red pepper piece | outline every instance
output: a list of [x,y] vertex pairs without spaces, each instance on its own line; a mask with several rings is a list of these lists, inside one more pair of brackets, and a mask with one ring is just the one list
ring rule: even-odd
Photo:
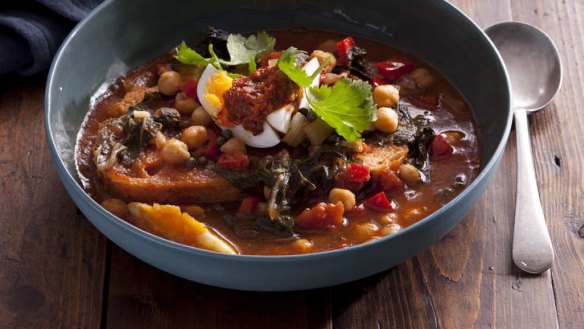
[[431,159],[436,160],[445,158],[449,156],[453,153],[454,149],[450,144],[447,139],[443,134],[438,134],[435,138],[430,145],[429,152]]
[[182,91],[184,92],[186,96],[195,100],[198,102],[197,89],[198,84],[198,80],[194,80],[193,78],[187,78],[184,82],[182,87]]
[[348,37],[336,43],[336,48],[339,60],[339,65],[345,66],[348,65],[349,61],[349,56],[351,49],[355,47],[355,42],[353,38],[352,37]]
[[245,170],[248,166],[250,161],[247,155],[239,152],[232,154],[227,154],[225,153],[220,155],[217,161],[217,166],[222,169],[229,170],[237,171],[241,171]]
[[312,229],[318,229],[320,230],[332,228],[342,225],[343,219],[344,207],[342,203],[338,202],[335,204],[321,202],[311,208],[304,210],[295,220],[296,225],[300,228],[309,230]]
[[391,59],[377,63],[376,66],[378,72],[384,79],[390,83],[397,81],[400,77],[413,71],[415,67],[413,63],[406,59],[400,58],[391,58]]
[[370,171],[369,167],[366,166],[361,164],[355,163],[351,163],[347,168],[348,173],[350,182],[366,182],[370,180]]
[[259,202],[259,197],[255,196],[251,196],[253,197],[245,197],[241,202],[239,208],[238,213],[245,216],[250,216],[254,215],[255,211],[256,211],[257,205]]
[[363,202],[368,209],[381,212],[388,212],[394,209],[391,205],[384,192],[379,192]]
[[366,210],[364,205],[363,204],[359,204],[359,205],[354,207],[350,210],[349,211],[345,211],[344,216],[350,219],[354,219],[362,217],[366,214],[367,210]]

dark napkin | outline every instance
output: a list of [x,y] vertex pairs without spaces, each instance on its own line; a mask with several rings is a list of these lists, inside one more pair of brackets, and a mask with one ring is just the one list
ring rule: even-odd
[[47,70],[60,44],[72,28],[103,0],[38,0],[36,1],[19,1],[0,5],[0,75],[14,71],[22,75],[31,75]]

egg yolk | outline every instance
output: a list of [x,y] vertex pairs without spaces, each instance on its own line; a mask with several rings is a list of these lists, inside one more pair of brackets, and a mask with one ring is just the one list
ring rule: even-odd
[[223,95],[226,91],[232,87],[232,78],[228,76],[225,71],[219,71],[211,76],[207,84],[205,91],[205,98],[207,102],[214,112],[215,116],[217,116],[223,106],[224,101],[223,99]]

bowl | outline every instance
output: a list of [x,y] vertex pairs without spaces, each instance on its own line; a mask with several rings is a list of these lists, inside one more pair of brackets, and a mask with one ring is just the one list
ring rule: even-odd
[[[72,199],[94,226],[113,242],[140,259],[162,270],[190,280],[215,286],[244,290],[267,291],[299,290],[334,285],[369,276],[404,262],[440,239],[467,214],[483,193],[501,158],[511,125],[510,93],[507,75],[500,56],[486,35],[465,15],[446,1],[426,0],[400,1],[368,1],[366,5],[353,1],[248,1],[244,2],[231,0],[201,2],[197,1],[115,0],[103,3],[75,28],[63,43],[54,60],[48,77],[45,107],[45,127],[51,154],[59,176]],[[474,181],[458,196],[432,215],[393,235],[372,242],[343,249],[312,254],[287,256],[261,256],[227,255],[178,244],[145,232],[110,214],[84,192],[75,169],[74,154],[77,133],[96,92],[117,77],[176,46],[182,40],[188,40],[207,28],[208,24],[237,32],[249,32],[302,26],[362,36],[405,50],[436,68],[464,95],[473,110],[481,137],[482,169]]]

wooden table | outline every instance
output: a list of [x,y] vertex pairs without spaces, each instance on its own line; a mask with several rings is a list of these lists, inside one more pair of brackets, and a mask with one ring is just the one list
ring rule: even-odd
[[584,116],[580,115],[584,101],[584,0],[458,0],[452,1],[484,28],[500,21],[516,20],[528,22],[544,29],[555,41],[562,55],[565,71],[564,84],[559,96],[547,110],[531,116],[535,165],[543,206],[556,250],[556,259],[552,269],[539,276],[526,275],[513,266],[510,253],[514,209],[515,177],[515,144],[513,132],[500,167],[487,191],[473,211],[443,240],[405,263],[373,277],[332,288],[290,293],[251,293],[214,288],[176,278],[139,261],[108,241],[80,214],[57,178],[46,144],[43,123],[44,76],[26,79],[2,77],[0,88],[0,328],[327,328],[584,328],[584,212],[582,199],[584,194],[583,158]]

